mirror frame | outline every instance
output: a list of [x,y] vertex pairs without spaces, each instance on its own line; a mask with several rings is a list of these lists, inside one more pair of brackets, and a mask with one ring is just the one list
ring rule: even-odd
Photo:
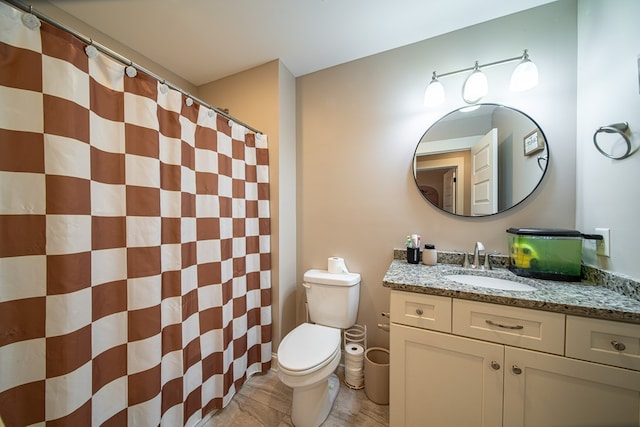
[[456,217],[465,218],[483,218],[500,214],[508,211],[521,204],[535,193],[540,186],[546,175],[549,168],[550,152],[548,141],[544,132],[537,122],[530,116],[518,109],[501,104],[493,103],[480,103],[475,105],[482,107],[483,106],[501,107],[522,115],[522,116],[530,121],[535,128],[540,134],[544,142],[544,147],[542,151],[546,156],[543,168],[540,163],[541,159],[539,154],[537,160],[538,166],[542,169],[542,173],[536,184],[527,195],[523,197],[509,207],[489,214],[481,215],[466,215],[448,211],[430,201],[419,187],[416,166],[416,158],[420,144],[428,133],[436,126],[451,115],[467,108],[473,107],[473,105],[460,107],[445,114],[433,123],[424,133],[419,140],[413,155],[412,164],[413,175],[416,188],[419,192],[422,198],[432,206],[443,212]]

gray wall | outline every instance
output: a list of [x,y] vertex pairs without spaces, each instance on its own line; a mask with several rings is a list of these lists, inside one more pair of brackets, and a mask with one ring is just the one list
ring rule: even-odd
[[[392,258],[393,248],[402,247],[408,234],[417,233],[441,250],[471,250],[478,239],[491,251],[506,252],[506,228],[513,226],[574,228],[575,222],[576,56],[577,42],[576,1],[561,1],[297,78],[298,184],[298,274],[300,282],[305,269],[326,267],[327,256],[345,257],[349,269],[362,275],[359,323],[368,325],[370,345],[388,346],[388,334],[375,326],[384,320],[378,314],[389,309],[389,292],[380,284]],[[486,70],[491,92],[483,101],[506,104],[529,114],[545,132],[551,148],[550,170],[535,195],[511,211],[486,218],[459,218],[443,213],[425,202],[415,186],[411,168],[414,149],[425,130],[442,115],[463,105],[459,95],[464,76],[441,79],[447,91],[447,104],[435,110],[426,110],[422,104],[424,91],[434,69],[441,73],[472,66],[476,59],[483,63],[520,55],[524,48],[528,49],[540,72],[540,84],[532,91],[512,95],[508,90],[509,77],[516,64],[499,66]],[[298,286],[298,309],[301,314],[302,292]]]
[[[640,27],[637,22],[640,15],[640,3],[636,0],[580,0],[579,5],[578,49],[577,166],[577,227],[586,232],[592,232],[595,227],[611,228],[611,258],[593,257],[593,251],[585,251],[587,263],[630,276],[640,281],[640,265],[638,253],[640,241],[640,154],[635,154],[624,160],[610,160],[597,152],[592,143],[593,132],[601,126],[627,121],[632,131],[633,147],[640,147],[640,63]],[[604,135],[601,139],[604,144],[617,141]]]

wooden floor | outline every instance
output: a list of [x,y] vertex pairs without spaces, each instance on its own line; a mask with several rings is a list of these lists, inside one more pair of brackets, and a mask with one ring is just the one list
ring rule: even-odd
[[[246,427],[261,426],[277,427],[284,426],[293,426],[290,415],[291,411],[292,389],[279,382],[277,372],[270,371],[265,374],[254,375],[241,387],[227,407],[219,411],[201,424],[201,427],[228,426]],[[341,383],[340,390],[330,414],[322,426],[327,427],[361,426],[372,427],[389,427],[389,406],[378,405],[369,400],[366,395],[364,389],[354,390],[347,387],[344,383],[343,368],[339,368],[337,373]]]

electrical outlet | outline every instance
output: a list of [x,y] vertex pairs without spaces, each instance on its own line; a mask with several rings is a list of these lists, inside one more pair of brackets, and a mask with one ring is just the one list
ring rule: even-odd
[[595,228],[595,234],[599,234],[603,236],[603,240],[596,240],[596,254],[601,256],[608,257],[610,256],[610,228]]

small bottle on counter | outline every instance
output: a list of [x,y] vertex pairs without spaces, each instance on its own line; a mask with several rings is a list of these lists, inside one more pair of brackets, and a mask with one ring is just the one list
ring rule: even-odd
[[435,249],[435,245],[431,244],[426,244],[424,245],[424,249],[422,252],[422,262],[424,265],[428,265],[432,266],[437,264],[437,250]]

